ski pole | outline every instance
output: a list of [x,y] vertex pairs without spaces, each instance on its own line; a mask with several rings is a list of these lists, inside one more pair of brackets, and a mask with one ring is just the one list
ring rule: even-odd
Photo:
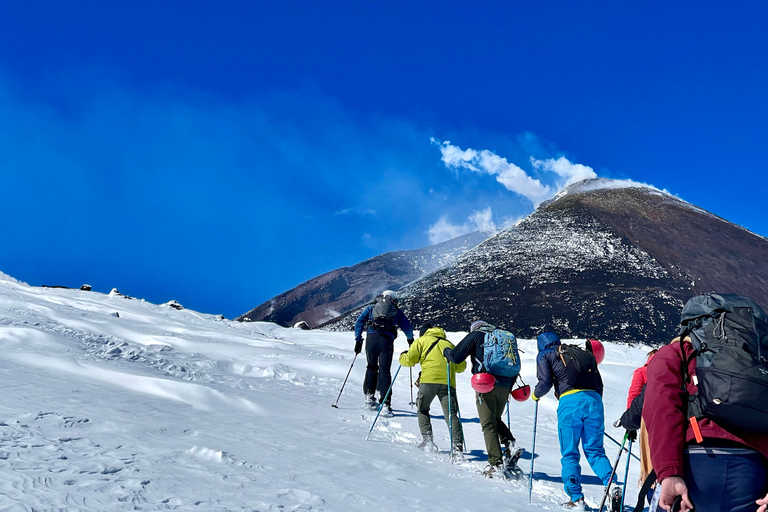
[[344,388],[353,366],[358,355],[357,353],[356,353],[353,359],[352,363],[348,372],[345,378],[339,394],[336,401],[332,406],[334,408],[338,408],[338,406],[337,405]]
[[507,426],[510,430],[511,432],[510,412],[509,409],[509,398],[508,396],[506,409],[507,415]]
[[531,503],[532,497],[532,486],[534,470],[535,450],[536,433],[538,410],[538,401],[535,401],[535,406],[533,426],[532,448],[531,451],[531,469],[529,479],[529,504]]
[[[620,443],[615,439],[607,433],[605,433],[605,436],[612,441],[618,446],[622,446],[622,444]],[[631,454],[636,460],[640,461],[639,457],[633,454]],[[627,451],[625,448],[624,451]]]
[[529,504],[531,503],[532,497],[532,488],[535,454],[536,428],[537,424],[538,406],[538,399],[535,403],[535,408],[533,426],[533,434],[531,454],[531,468],[529,480]]
[[450,453],[451,457],[451,461],[453,464],[453,446],[452,425],[451,404],[452,406],[451,396],[450,363],[449,361],[446,361],[447,369],[448,398],[448,415],[449,435],[451,448]]
[[395,380],[397,377],[402,366],[403,365],[399,365],[398,370],[397,370],[385,395],[382,399],[377,414],[373,423],[365,439],[368,440],[375,425],[390,393]]
[[413,384],[412,371],[412,367],[410,367],[409,370],[410,389],[410,393],[411,399],[409,404],[412,408],[415,404],[414,400],[413,399]]
[[[623,512],[624,508],[624,501],[626,490],[628,475],[629,468],[631,460],[631,457],[628,456],[625,471],[624,480],[622,493],[621,504],[621,511]],[[633,442],[630,438],[628,447],[630,456],[632,453],[632,446]]]
[[460,409],[458,406],[458,398],[457,401],[457,414],[459,422],[459,427],[461,432],[463,443],[463,447],[465,452],[467,451],[466,444],[466,439],[464,435],[462,421],[460,413]]
[[617,455],[616,460],[612,468],[612,472],[610,476],[608,484],[606,486],[605,492],[599,508],[597,512],[602,512],[604,506],[608,495],[610,491],[611,484],[621,458],[622,453],[624,450],[624,445],[626,442],[628,437],[628,433],[625,433],[624,437]]

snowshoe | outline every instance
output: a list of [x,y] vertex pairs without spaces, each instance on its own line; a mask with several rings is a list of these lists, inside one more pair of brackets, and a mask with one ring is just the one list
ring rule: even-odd
[[614,485],[612,490],[610,494],[611,502],[611,512],[621,512],[622,492],[621,487]]
[[417,448],[430,453],[435,453],[439,452],[439,448],[434,444],[432,437],[425,437],[421,443],[417,444]]
[[517,463],[522,455],[524,451],[523,449],[515,446],[515,442],[510,444],[507,444],[504,455],[504,471],[511,472],[517,469]]
[[481,474],[486,477],[491,479],[498,478],[506,478],[504,474],[503,465],[499,464],[494,466],[489,464],[485,468]]
[[567,502],[562,504],[562,507],[567,510],[587,510],[586,504],[584,498],[580,498],[576,501],[570,500]]
[[374,410],[378,409],[378,403],[374,395],[370,394],[371,395],[366,395],[365,405],[365,409],[366,408],[370,410]]
[[384,405],[381,410],[381,411],[380,415],[385,418],[389,418],[394,417],[394,414],[391,406],[387,405]]

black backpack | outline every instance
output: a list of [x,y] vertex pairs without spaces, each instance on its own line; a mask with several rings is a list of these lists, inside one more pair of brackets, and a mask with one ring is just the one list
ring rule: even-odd
[[380,296],[375,299],[371,315],[371,324],[376,331],[386,331],[397,335],[397,329],[395,323],[395,317],[398,310],[395,300],[389,296]]
[[565,367],[567,383],[572,389],[580,389],[597,390],[602,388],[602,380],[599,373],[596,360],[592,353],[575,345],[561,344],[557,349],[559,356]]
[[[706,417],[725,427],[732,427],[744,432],[759,433],[768,432],[768,318],[762,308],[751,299],[733,294],[708,293],[691,298],[684,306],[681,319],[680,340],[689,335],[694,351],[690,358],[684,357],[683,374],[686,383],[693,381],[698,388],[697,394],[689,397],[688,417],[699,419]],[[688,362],[696,356],[696,375],[692,376],[688,374]]]

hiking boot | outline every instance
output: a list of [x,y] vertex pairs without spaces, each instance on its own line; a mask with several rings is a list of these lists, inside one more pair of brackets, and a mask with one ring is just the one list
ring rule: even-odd
[[586,510],[586,505],[583,497],[576,500],[577,501],[570,500],[567,502],[562,504],[563,508],[571,510]]
[[375,398],[374,394],[366,394],[365,402],[365,406],[371,409],[377,408],[378,404]]
[[485,468],[482,473],[485,477],[493,479],[494,478],[504,478],[503,468],[501,464],[493,465],[488,464]]

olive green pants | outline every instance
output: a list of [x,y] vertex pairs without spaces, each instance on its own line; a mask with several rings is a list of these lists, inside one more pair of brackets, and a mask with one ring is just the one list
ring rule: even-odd
[[433,434],[430,416],[430,406],[436,396],[439,399],[447,425],[449,416],[451,421],[450,426],[452,430],[452,442],[454,447],[463,446],[463,432],[458,417],[458,403],[455,388],[450,387],[450,415],[449,412],[449,393],[447,384],[421,383],[419,389],[416,402],[418,414],[418,422],[421,434],[426,438],[432,438]]
[[507,404],[510,393],[511,387],[505,387],[497,386],[488,393],[476,393],[476,404],[486,447],[488,454],[488,460],[489,464],[494,466],[502,463],[502,454],[500,442],[513,441],[514,439],[510,431],[501,418]]

